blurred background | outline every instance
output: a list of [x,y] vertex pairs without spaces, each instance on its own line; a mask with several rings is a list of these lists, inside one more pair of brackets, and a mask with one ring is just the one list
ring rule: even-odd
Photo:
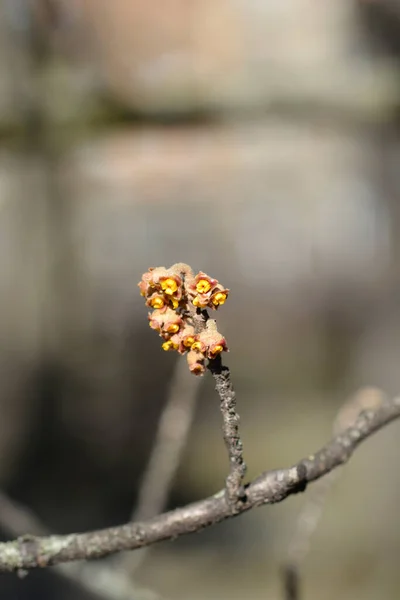
[[[287,466],[320,447],[330,436],[334,415],[347,396],[363,385],[379,385],[392,394],[400,391],[400,60],[400,1],[394,0],[0,0],[0,484],[4,492],[33,510],[50,530],[64,533],[121,524],[131,515],[174,369],[175,356],[161,351],[158,337],[150,331],[137,283],[146,268],[182,261],[219,279],[233,292],[217,319],[232,351],[227,357],[235,383],[249,478],[266,469]],[[400,592],[398,557],[400,551],[398,425],[393,425],[365,444],[357,453],[330,497],[304,566],[304,599],[394,599]],[[281,595],[280,568],[304,495],[253,512],[199,534],[154,547],[134,578],[171,600],[279,599]],[[169,500],[170,508],[204,497],[222,488],[228,465],[220,429],[219,407],[210,376],[202,379],[194,423]],[[19,580],[13,575],[0,576],[2,599],[89,599],[88,593],[47,570]]]

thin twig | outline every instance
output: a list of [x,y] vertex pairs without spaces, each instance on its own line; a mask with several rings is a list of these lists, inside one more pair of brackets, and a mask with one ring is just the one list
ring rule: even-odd
[[132,514],[131,521],[145,520],[157,515],[164,509],[175,476],[179,465],[182,452],[185,446],[193,419],[198,388],[199,379],[190,374],[186,364],[183,360],[178,360],[176,366],[167,403],[162,413],[149,463],[142,481],[136,507]]
[[[160,514],[165,508],[173,482],[180,464],[182,453],[186,445],[190,429],[192,424],[196,406],[196,399],[200,380],[191,374],[183,360],[177,360],[167,401],[162,413],[149,462],[141,484],[137,504],[132,514],[131,521],[142,521]],[[125,565],[131,573],[137,570],[142,563],[146,555],[147,548],[133,554],[129,554],[128,559]]]
[[[285,600],[300,600],[300,569],[310,550],[311,539],[316,530],[321,519],[326,502],[333,485],[338,479],[342,473],[342,469],[337,469],[317,482],[310,492],[308,497],[298,516],[295,530],[288,546],[287,560],[283,570],[283,587]],[[363,411],[376,411],[385,402],[385,397],[382,391],[375,388],[363,388],[346,402],[339,411],[334,423],[333,430],[333,435],[339,435],[352,426]]]
[[214,378],[216,389],[220,399],[220,405],[223,421],[223,436],[228,452],[230,467],[230,471],[226,479],[226,489],[229,502],[234,506],[239,500],[245,496],[243,485],[243,481],[247,468],[243,456],[243,447],[239,432],[239,422],[240,418],[236,411],[236,395],[232,385],[229,368],[222,365],[221,357],[219,356],[215,359],[210,361],[209,368]]
[[20,569],[27,570],[77,560],[99,558],[121,551],[132,550],[195,532],[262,505],[280,502],[291,495],[303,491],[309,483],[320,478],[348,461],[359,444],[385,425],[400,417],[400,396],[390,400],[386,400],[375,410],[368,410],[359,416],[353,426],[334,438],[316,454],[302,460],[290,468],[266,472],[245,487],[246,495],[233,512],[224,490],[209,498],[163,514],[141,523],[128,523],[121,526],[85,533],[42,537],[24,536],[12,541],[0,543],[0,571],[16,571]]
[[337,469],[328,474],[317,482],[310,491],[310,495],[303,507],[297,519],[296,527],[292,538],[289,545],[287,561],[282,571],[283,581],[283,596],[285,600],[300,600],[300,568],[309,551],[311,539],[313,534],[316,530],[322,515],[325,504],[333,483],[342,469]]
[[300,590],[299,573],[297,568],[289,564],[284,567],[283,574],[283,584],[284,596],[285,600],[298,600],[300,597]]

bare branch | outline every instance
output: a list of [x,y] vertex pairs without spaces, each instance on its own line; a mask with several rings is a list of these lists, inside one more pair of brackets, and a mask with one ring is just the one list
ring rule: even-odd
[[[341,475],[343,469],[336,469],[317,482],[310,492],[299,514],[293,536],[289,543],[286,564],[283,569],[284,600],[300,600],[300,568],[310,550],[311,539],[316,530],[321,519],[326,502],[333,485]],[[385,396],[381,390],[368,387],[360,390],[347,401],[340,409],[333,425],[333,434],[338,435],[344,432],[355,423],[360,414],[364,411],[376,411],[385,402]]]
[[285,600],[300,600],[300,568],[309,551],[311,539],[319,524],[328,495],[341,470],[337,468],[318,481],[312,489],[310,496],[306,501],[298,517],[296,527],[288,549],[287,562],[282,571],[283,580],[284,596]]
[[[180,463],[182,453],[185,447],[195,412],[197,394],[201,380],[190,373],[184,360],[177,360],[167,401],[162,413],[149,462],[144,474],[139,493],[137,505],[132,514],[131,521],[137,521],[146,520],[159,514],[165,509],[169,494]],[[137,570],[145,558],[145,548],[134,555],[130,554],[125,565],[132,572]]]
[[230,472],[226,480],[226,490],[229,502],[234,505],[246,495],[242,484],[247,468],[243,458],[243,447],[239,432],[239,416],[236,411],[236,396],[231,381],[229,368],[222,365],[221,358],[219,355],[215,360],[210,361],[209,368],[214,378],[216,389],[220,399],[220,404],[223,421],[223,437],[228,451],[230,467]]
[[53,565],[76,560],[99,558],[121,551],[131,550],[198,531],[261,505],[281,502],[290,495],[304,490],[309,483],[320,478],[339,466],[347,462],[359,444],[385,425],[400,417],[400,396],[392,400],[386,400],[375,410],[365,411],[358,417],[353,426],[337,436],[317,453],[302,460],[291,468],[266,472],[245,487],[246,496],[242,498],[233,511],[224,491],[206,499],[166,513],[141,523],[130,523],[117,527],[85,533],[43,537],[24,536],[12,541],[0,544],[0,571],[13,571]]
[[181,454],[185,446],[194,415],[195,402],[198,389],[199,379],[191,375],[184,361],[178,360],[176,364],[168,399],[161,416],[151,456],[140,489],[137,506],[133,512],[131,520],[136,521],[145,520],[159,514],[165,507],[176,472],[179,466]]
[[283,591],[285,600],[299,600],[300,596],[300,588],[299,573],[298,569],[290,564],[284,566],[283,573]]

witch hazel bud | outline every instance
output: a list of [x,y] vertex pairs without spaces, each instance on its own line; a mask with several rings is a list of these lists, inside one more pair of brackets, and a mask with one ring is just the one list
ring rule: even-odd
[[208,305],[212,291],[219,282],[215,279],[210,278],[207,274],[203,272],[199,272],[193,279],[188,286],[188,293],[191,300],[193,304],[196,308],[204,308]]
[[216,322],[215,320],[209,319],[206,324],[206,329],[198,335],[198,341],[192,346],[192,350],[197,345],[202,353],[209,359],[214,359],[221,353],[228,350],[227,344],[225,338],[218,332]]
[[192,302],[195,307],[198,308],[203,309],[207,307],[208,303],[208,299],[206,299],[200,295],[196,295],[198,296],[195,296]]
[[200,353],[192,350],[187,353],[187,361],[190,371],[195,375],[200,376],[204,374],[206,370],[205,361],[205,356]]
[[176,294],[180,290],[181,282],[180,278],[176,276],[168,276],[160,278],[160,285],[163,292],[167,295],[172,296]]
[[161,309],[166,305],[166,301],[164,297],[157,292],[155,292],[147,299],[146,304],[148,306],[155,309]]
[[199,272],[194,278],[188,287],[188,294],[193,305],[197,308],[203,309],[208,307],[214,310],[218,309],[219,306],[224,304],[229,294],[229,290],[223,287],[217,280],[210,277],[205,272]]
[[183,263],[178,263],[167,269],[163,267],[150,268],[142,277],[139,283],[140,293],[145,299],[146,305],[153,309],[148,316],[150,327],[156,331],[163,340],[162,349],[166,351],[176,351],[187,356],[187,360],[190,371],[196,375],[203,375],[206,369],[206,360],[213,360],[221,353],[228,350],[225,338],[218,332],[215,320],[208,319],[207,313],[200,313],[199,309],[211,308],[215,309],[224,304],[230,292],[217,281],[201,271],[195,277],[191,268]]
[[138,285],[140,289],[140,294],[145,297],[146,297],[155,291],[154,285],[153,282],[153,277],[152,273],[153,269],[149,269],[149,271],[143,274],[142,278]]
[[207,347],[205,343],[201,340],[201,336],[199,334],[191,347],[191,350],[198,352],[198,353],[205,354],[207,350]]
[[198,294],[206,294],[212,291],[218,283],[218,280],[211,278],[205,273],[200,271],[194,278],[193,287]]
[[161,290],[168,295],[172,295],[177,293],[181,289],[182,285],[182,279],[178,272],[172,266],[169,270],[164,267],[158,267],[151,272],[152,276],[152,280],[153,284],[156,288]]
[[155,310],[151,313],[148,314],[149,324],[150,327],[155,330],[159,332],[160,332],[163,326],[164,321],[165,317],[165,308],[164,310],[160,309],[162,310]]
[[182,317],[175,312],[175,311],[170,308],[166,308],[164,315],[164,319],[162,329],[163,333],[174,334],[178,333],[181,328],[183,324]]
[[172,336],[171,338],[167,340],[162,344],[162,348],[164,351],[177,350],[179,345],[179,340],[176,339],[176,336]]
[[215,310],[226,302],[230,290],[222,287],[221,285],[218,285],[213,291],[212,295],[211,295],[209,304],[207,305],[211,308]]
[[180,333],[180,341],[179,352],[182,354],[189,351],[192,347],[196,340],[196,337],[193,326],[185,324],[184,327]]

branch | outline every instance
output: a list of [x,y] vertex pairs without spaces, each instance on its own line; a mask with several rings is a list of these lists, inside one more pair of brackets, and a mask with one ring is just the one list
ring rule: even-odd
[[199,379],[192,376],[189,372],[186,364],[182,361],[177,361],[167,402],[161,416],[151,456],[140,487],[137,505],[130,520],[134,521],[147,519],[157,515],[163,510],[167,501],[171,486],[180,462],[181,455],[186,443],[194,415]]
[[[300,600],[300,568],[310,550],[311,539],[316,530],[321,519],[325,504],[333,485],[342,473],[342,469],[337,469],[318,481],[309,494],[299,514],[296,527],[288,547],[286,564],[283,569],[283,584],[285,600]],[[385,400],[385,396],[381,390],[368,387],[360,390],[347,401],[341,408],[338,413],[333,426],[333,435],[339,435],[354,425],[357,419],[363,411],[377,411]]]
[[214,360],[210,361],[209,368],[214,378],[216,389],[220,399],[220,404],[223,421],[223,437],[228,451],[230,466],[230,471],[226,481],[226,491],[229,502],[234,505],[246,496],[242,484],[247,468],[243,458],[243,447],[239,432],[239,416],[236,411],[236,396],[231,381],[229,368],[222,365],[221,357],[219,356]]
[[400,397],[390,400],[386,400],[375,410],[365,411],[358,417],[353,426],[337,436],[317,453],[302,460],[290,468],[266,472],[245,487],[246,495],[233,511],[224,491],[206,499],[166,513],[141,523],[129,523],[121,526],[87,533],[42,537],[24,536],[13,541],[0,543],[0,571],[11,571],[41,567],[77,560],[99,558],[121,551],[136,549],[162,541],[174,539],[179,536],[199,531],[241,513],[262,505],[280,502],[291,495],[305,490],[307,484],[320,478],[339,466],[347,462],[359,444],[388,423],[400,417]]
[[[191,375],[184,361],[178,360],[175,365],[174,372],[167,400],[160,419],[150,458],[141,483],[138,498],[137,505],[132,513],[131,521],[139,521],[148,519],[159,514],[165,509],[170,491],[172,485],[181,461],[182,454],[186,445],[195,412],[197,395],[200,379]],[[123,557],[120,562],[120,566],[125,566],[131,574],[139,568],[146,556],[146,550],[144,549],[134,555],[128,554],[126,562]]]

